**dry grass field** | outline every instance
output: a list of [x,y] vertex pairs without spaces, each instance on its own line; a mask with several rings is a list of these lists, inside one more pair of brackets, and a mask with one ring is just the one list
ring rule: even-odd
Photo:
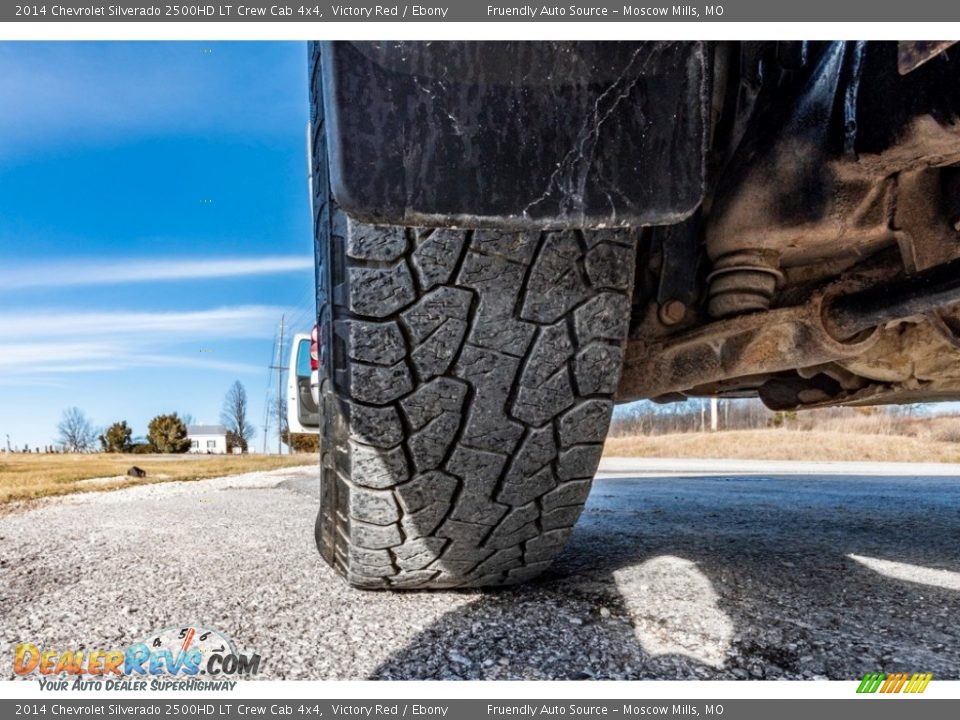
[[[232,455],[228,456],[196,455],[72,454],[0,454],[0,503],[86,491],[115,489],[148,483],[193,480],[300,465],[308,465],[314,462],[313,455]],[[134,465],[146,471],[146,478],[126,477],[127,470]]]
[[960,442],[939,439],[933,434],[907,435],[815,430],[805,431],[782,429],[749,430],[617,437],[608,438],[603,454],[612,457],[706,458],[836,461],[944,462],[960,463]]

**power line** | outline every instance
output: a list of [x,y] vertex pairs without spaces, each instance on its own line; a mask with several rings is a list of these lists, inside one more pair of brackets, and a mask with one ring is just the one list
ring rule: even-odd
[[288,324],[291,334],[295,333],[306,325],[311,328],[316,322],[316,300],[315,289],[311,284],[302,294],[295,306],[297,309],[296,313],[291,318]]

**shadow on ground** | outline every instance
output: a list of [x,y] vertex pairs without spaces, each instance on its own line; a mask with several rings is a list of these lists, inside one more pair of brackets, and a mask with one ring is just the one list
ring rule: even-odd
[[746,477],[713,476],[598,479],[573,538],[558,561],[540,580],[520,587],[482,592],[476,600],[444,615],[373,670],[375,679],[667,679],[804,678],[859,679],[868,671],[923,671],[943,680],[960,676],[960,479],[947,477],[764,476]]

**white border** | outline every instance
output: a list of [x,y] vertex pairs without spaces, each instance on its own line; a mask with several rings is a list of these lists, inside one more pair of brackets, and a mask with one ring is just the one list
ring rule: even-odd
[[[136,23],[120,22],[100,23],[78,22],[0,24],[0,40],[179,40],[183,41],[347,39],[460,40],[521,40],[530,39],[633,40],[645,37],[684,40],[779,39],[828,40],[842,38],[873,40],[927,40],[960,37],[960,23],[840,23],[622,22],[600,23],[546,22],[532,23],[502,21],[479,23],[446,22],[404,23],[247,22],[225,23]],[[857,681],[578,681],[445,681],[241,681],[233,692],[41,692],[37,680],[0,682],[0,699],[121,699],[144,698],[210,699],[230,702],[236,699],[397,699],[440,700],[471,698],[498,700],[523,699],[563,700],[606,699],[724,700],[745,698],[826,699],[861,698],[866,701],[897,697],[914,699],[939,698],[960,699],[960,681],[938,681],[935,676],[923,695],[856,695]]]

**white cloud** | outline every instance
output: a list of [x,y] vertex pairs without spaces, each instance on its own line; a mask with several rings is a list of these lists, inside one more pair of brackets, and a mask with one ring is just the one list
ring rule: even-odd
[[106,285],[117,285],[147,282],[191,280],[280,274],[314,269],[314,259],[307,256],[267,256],[255,258],[193,259],[163,260],[159,259],[143,259],[107,262],[80,261],[68,263],[19,265],[0,268],[0,293],[34,288]]
[[0,316],[0,341],[8,339],[12,342],[28,338],[52,338],[78,337],[89,343],[92,338],[145,338],[168,343],[177,341],[228,338],[256,338],[268,335],[282,313],[289,310],[275,306],[236,306],[197,311],[167,312],[94,312],[78,313],[46,311],[25,312]]
[[42,377],[49,375],[107,372],[138,368],[186,368],[243,373],[261,373],[263,368],[255,365],[182,354],[145,353],[132,346],[119,343],[113,345],[98,343],[75,343],[66,346],[54,343],[40,343],[28,345],[13,346],[13,352],[8,354],[5,347],[4,354],[0,358],[0,371],[4,376],[2,385],[22,385],[22,376]]
[[212,356],[202,352],[204,344],[234,340],[269,338],[284,308],[269,306],[238,306],[199,311],[158,313],[142,312],[104,312],[78,313],[43,311],[0,316],[0,373],[6,376],[44,376],[52,373],[67,374],[154,367],[176,367],[248,373],[262,371],[260,367]]

